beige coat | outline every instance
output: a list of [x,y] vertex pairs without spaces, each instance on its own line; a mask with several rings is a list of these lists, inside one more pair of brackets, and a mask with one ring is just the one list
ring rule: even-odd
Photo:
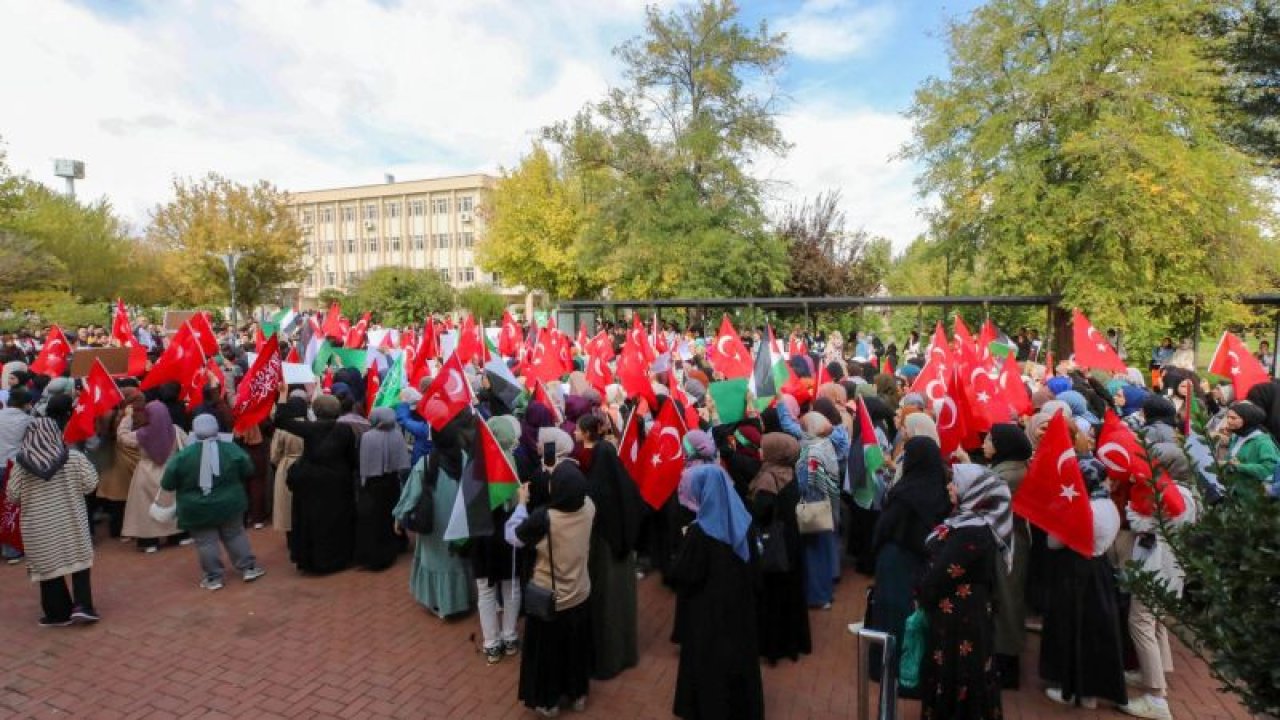
[[102,472],[96,494],[99,499],[124,502],[128,499],[132,478],[140,457],[140,449],[135,446],[131,447],[117,441],[112,444],[112,460],[110,466]]
[[276,468],[274,477],[272,526],[275,530],[287,532],[291,531],[292,494],[287,484],[288,472],[301,456],[303,449],[303,442],[300,437],[278,428],[274,432],[270,450],[270,461]]
[[[140,451],[140,456],[132,477],[125,509],[122,533],[122,537],[147,539],[168,537],[179,533],[175,518],[167,523],[159,523],[150,516],[149,508],[159,493],[161,506],[171,506],[176,500],[171,492],[161,492],[160,485],[165,465],[156,463],[140,450],[136,434],[132,429],[132,417],[127,417],[121,421],[117,433],[117,443]],[[175,426],[176,436],[175,445],[169,457],[186,445],[186,435],[182,429]]]

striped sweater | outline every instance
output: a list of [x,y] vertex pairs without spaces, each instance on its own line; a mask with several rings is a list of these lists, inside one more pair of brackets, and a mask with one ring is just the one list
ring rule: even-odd
[[30,581],[35,582],[57,578],[91,567],[93,563],[93,547],[88,528],[84,496],[95,489],[99,476],[90,461],[79,451],[71,450],[67,462],[50,480],[43,480],[15,464],[12,469],[6,491],[8,499],[21,506],[21,528]]

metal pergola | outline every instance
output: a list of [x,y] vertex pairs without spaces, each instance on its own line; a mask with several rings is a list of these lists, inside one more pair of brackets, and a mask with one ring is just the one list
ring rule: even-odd
[[[810,312],[816,310],[916,307],[922,318],[924,307],[941,307],[945,317],[950,307],[1041,306],[1046,308],[1045,344],[1051,345],[1058,329],[1065,326],[1065,316],[1059,314],[1060,295],[1036,295],[894,296],[772,297],[651,299],[647,300],[624,300],[604,299],[563,301],[557,304],[562,327],[568,319],[568,327],[577,327],[581,320],[588,317],[593,325],[602,311],[637,310],[658,314],[661,309],[725,309],[798,310],[803,312],[806,326],[810,325]],[[1243,295],[1238,299],[1244,305],[1280,307],[1280,292]],[[1198,352],[1201,331],[1201,308],[1197,302],[1194,306],[1193,345]],[[1273,350],[1280,359],[1280,310],[1275,316]]]

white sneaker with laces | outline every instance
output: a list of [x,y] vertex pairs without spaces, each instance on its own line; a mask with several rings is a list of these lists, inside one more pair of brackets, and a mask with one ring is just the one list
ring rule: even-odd
[[1128,703],[1116,708],[1120,711],[1131,716],[1153,720],[1172,720],[1172,716],[1166,699],[1148,694],[1136,698],[1130,699]]
[[266,574],[266,570],[260,567],[253,567],[243,571],[243,582],[252,582]]
[[212,591],[221,590],[224,586],[223,581],[219,579],[212,579],[206,578],[201,580],[200,587],[207,590]]

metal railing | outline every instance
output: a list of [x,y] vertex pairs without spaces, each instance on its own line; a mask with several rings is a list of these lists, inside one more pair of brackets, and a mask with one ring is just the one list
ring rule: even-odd
[[856,632],[858,644],[857,653],[857,711],[856,720],[868,720],[870,668],[865,666],[868,653],[872,646],[879,646],[881,650],[881,677],[879,685],[879,695],[877,720],[897,720],[897,688],[898,682],[896,662],[896,638],[888,633],[859,627]]

